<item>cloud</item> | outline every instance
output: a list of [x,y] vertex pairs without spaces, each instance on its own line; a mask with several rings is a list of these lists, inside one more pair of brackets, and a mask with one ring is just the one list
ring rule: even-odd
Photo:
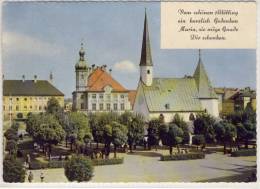
[[136,73],[138,71],[136,66],[132,61],[128,60],[124,60],[122,61],[121,61],[117,63],[115,63],[113,67],[114,67],[114,70],[122,73]]
[[57,44],[42,40],[28,35],[12,32],[3,32],[2,39],[3,51],[5,55],[20,54],[30,55],[45,56],[50,56],[48,57],[59,55],[65,53],[66,53],[66,49],[62,46],[57,45]]

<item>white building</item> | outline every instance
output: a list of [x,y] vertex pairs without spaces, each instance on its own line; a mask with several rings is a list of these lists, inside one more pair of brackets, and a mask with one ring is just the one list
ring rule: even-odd
[[75,66],[76,78],[76,89],[73,93],[73,110],[76,110],[86,112],[98,112],[113,111],[121,113],[127,110],[132,110],[133,99],[135,91],[128,90],[124,88],[121,84],[114,79],[111,74],[111,69],[108,73],[105,65],[100,67],[93,65],[89,68],[84,57],[85,53],[83,48],[83,43],[79,53],[80,58]]
[[218,98],[211,84],[201,59],[200,52],[199,53],[199,57],[198,64],[193,76],[186,76],[182,78],[153,78],[153,64],[150,45],[147,17],[145,13],[143,38],[140,65],[140,80],[138,84],[137,92],[134,104],[133,111],[142,114],[148,120],[152,118],[158,118],[163,115],[165,122],[170,122],[177,112],[185,121],[189,121],[191,117],[198,113],[207,112],[215,117],[219,117],[218,102]]

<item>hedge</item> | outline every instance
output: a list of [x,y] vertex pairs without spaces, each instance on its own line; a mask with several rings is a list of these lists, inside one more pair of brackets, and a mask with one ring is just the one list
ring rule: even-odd
[[240,150],[231,152],[231,156],[233,157],[246,156],[256,156],[256,149],[244,149]]
[[122,164],[124,160],[124,158],[113,158],[109,159],[92,159],[92,162],[94,166],[107,165]]
[[162,155],[160,160],[163,161],[168,161],[183,160],[201,159],[204,159],[205,158],[205,154],[203,153],[189,153],[187,154],[183,154],[167,155]]
[[36,161],[30,162],[29,169],[34,170],[38,169],[53,168],[63,168],[66,162],[65,160],[59,161],[61,160],[52,160],[48,162],[42,162]]

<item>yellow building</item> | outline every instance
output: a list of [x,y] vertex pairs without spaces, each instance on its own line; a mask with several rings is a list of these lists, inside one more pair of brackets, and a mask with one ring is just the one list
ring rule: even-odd
[[48,100],[53,97],[57,99],[59,103],[63,108],[64,104],[64,94],[55,87],[49,81],[45,80],[37,80],[36,75],[34,80],[3,80],[3,111],[4,119],[17,118],[26,118],[29,113],[37,113],[44,112],[46,109]]

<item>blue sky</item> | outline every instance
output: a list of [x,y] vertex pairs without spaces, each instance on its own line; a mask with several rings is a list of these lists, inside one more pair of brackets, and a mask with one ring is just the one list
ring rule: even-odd
[[[34,75],[38,75],[38,79],[48,79],[51,70],[54,76],[54,83],[56,87],[65,93],[66,97],[71,97],[71,93],[75,88],[75,72],[74,67],[78,59],[78,53],[82,40],[84,43],[88,64],[106,65],[113,70],[112,75],[116,79],[125,87],[131,89],[136,89],[139,78],[139,64],[141,48],[144,14],[144,9],[147,8],[149,28],[155,77],[182,77],[185,75],[192,75],[195,70],[198,59],[198,50],[191,49],[189,50],[168,50],[160,49],[160,3],[156,2],[150,3],[123,2],[117,3],[107,2],[61,3],[23,2],[17,3],[14,2],[10,3],[4,3],[2,20],[3,34],[3,72],[6,79],[21,79],[23,73],[27,79],[32,79]],[[248,86],[255,88],[256,84],[256,51],[247,49],[236,50],[234,49],[206,49],[202,51],[202,59],[211,81],[214,86],[219,87],[237,87],[242,88]]]

